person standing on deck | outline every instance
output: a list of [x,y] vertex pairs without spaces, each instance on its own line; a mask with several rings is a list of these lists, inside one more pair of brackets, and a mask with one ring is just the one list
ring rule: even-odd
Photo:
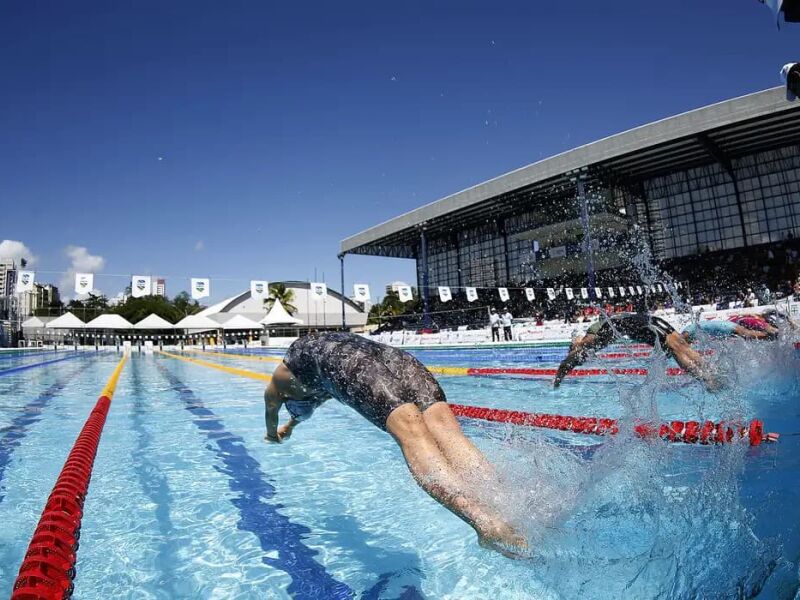
[[502,322],[504,333],[504,341],[512,341],[512,325],[513,317],[509,309],[507,307],[502,317]]
[[501,318],[496,309],[492,308],[490,312],[490,324],[492,336],[492,341],[500,341],[500,336],[499,334],[501,322]]

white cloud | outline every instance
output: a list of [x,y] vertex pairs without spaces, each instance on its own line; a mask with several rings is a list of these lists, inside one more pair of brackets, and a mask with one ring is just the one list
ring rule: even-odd
[[[74,297],[74,292],[75,274],[79,272],[82,273],[97,273],[103,270],[105,266],[105,260],[103,256],[90,254],[86,247],[70,245],[65,248],[65,254],[70,261],[70,266],[60,281],[60,290],[63,297]],[[97,289],[91,293],[100,293]]]
[[204,250],[204,242],[201,240],[199,240],[195,243],[194,250],[198,252]]
[[12,258],[19,267],[20,259],[26,259],[29,266],[34,266],[38,259],[24,243],[19,241],[5,239],[0,242],[0,258],[5,259]]

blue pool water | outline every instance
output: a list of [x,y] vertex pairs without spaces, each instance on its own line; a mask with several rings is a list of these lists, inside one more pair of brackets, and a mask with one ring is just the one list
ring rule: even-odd
[[[478,546],[473,530],[430,499],[414,483],[393,440],[335,401],[327,403],[283,445],[264,444],[263,383],[162,356],[133,356],[123,371],[101,441],[85,509],[75,587],[75,598],[404,598],[659,598],[729,597],[792,598],[797,594],[800,547],[800,422],[797,355],[789,344],[718,344],[714,358],[732,382],[728,390],[714,395],[686,377],[663,377],[664,358],[624,361],[598,360],[586,366],[647,365],[651,375],[570,379],[555,391],[544,380],[500,377],[441,377],[440,382],[452,402],[521,410],[622,418],[623,429],[637,418],[763,418],[769,430],[782,433],[779,444],[752,448],[740,444],[724,447],[678,446],[621,435],[611,439],[464,420],[465,431],[497,466],[505,486],[489,491],[535,548],[531,561],[514,561]],[[87,353],[56,363],[0,375],[0,596],[7,596],[33,529],[71,445],[118,359],[116,355]],[[423,363],[469,366],[541,366],[548,363],[503,351],[419,351]],[[205,356],[204,360],[255,371],[272,372],[274,363]],[[0,369],[54,359],[48,355],[3,358]]]

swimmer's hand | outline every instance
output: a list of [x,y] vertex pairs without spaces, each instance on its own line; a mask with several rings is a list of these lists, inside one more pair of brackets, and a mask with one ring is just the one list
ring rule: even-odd
[[293,425],[290,421],[278,428],[278,436],[280,439],[282,441],[290,438],[293,430]]
[[561,382],[561,380],[557,377],[552,380],[552,387],[555,389],[559,387]]

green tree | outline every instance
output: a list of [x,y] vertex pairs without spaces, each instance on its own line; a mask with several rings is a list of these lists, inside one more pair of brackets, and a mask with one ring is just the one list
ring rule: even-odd
[[293,315],[297,312],[297,308],[293,304],[295,297],[294,291],[286,287],[286,285],[282,283],[277,283],[269,285],[269,290],[270,294],[268,298],[264,300],[264,305],[267,311],[271,310],[276,300],[280,302],[289,314]]
[[381,323],[384,319],[394,317],[409,312],[409,308],[413,308],[417,303],[413,301],[406,303],[400,301],[398,293],[392,289],[385,295],[381,302],[372,306],[369,312],[368,323]]
[[203,309],[198,302],[190,297],[188,292],[182,291],[173,298],[172,303],[174,307],[178,312],[180,318],[190,315],[195,314]]
[[108,312],[108,298],[104,295],[97,295],[90,293],[85,300],[73,299],[66,306],[67,310],[75,314],[85,322],[89,321],[104,313]]
[[138,298],[128,297],[126,301],[114,307],[113,312],[119,314],[129,321],[135,323],[148,316],[153,313],[170,322],[174,323],[184,316],[171,301],[162,296],[157,296],[150,295]]

